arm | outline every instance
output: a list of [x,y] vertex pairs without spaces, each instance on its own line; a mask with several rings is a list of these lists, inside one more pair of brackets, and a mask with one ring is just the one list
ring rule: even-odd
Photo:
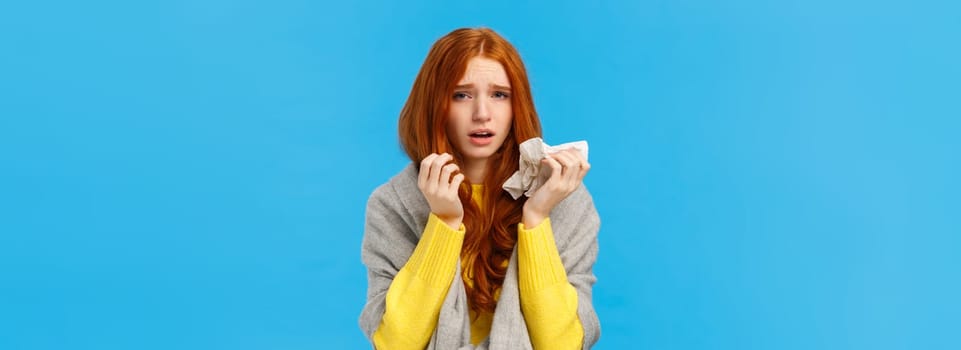
[[393,280],[386,294],[386,304],[383,319],[371,338],[376,349],[423,349],[427,344],[437,324],[438,316],[443,302],[454,276],[464,236],[463,224],[458,231],[453,229],[432,213],[429,218],[423,235],[410,258]]
[[[421,162],[417,185],[429,205],[431,213],[419,240],[412,236],[411,227],[404,224],[403,210],[398,210],[401,200],[397,193],[383,187],[375,191],[368,203],[362,258],[368,269],[368,289],[367,302],[360,316],[361,328],[375,346],[382,349],[423,349],[436,327],[439,312],[454,275],[464,235],[462,221],[463,211],[457,192],[464,175],[454,173],[458,170],[456,165],[447,163],[453,158],[449,155],[432,154]],[[404,252],[412,252],[409,256]]]
[[[538,296],[527,296],[528,301],[524,302],[524,295],[533,291],[523,291],[524,285],[520,284],[522,309],[528,322],[539,324],[535,317],[546,312],[547,307],[541,304],[547,302],[556,312],[547,317],[553,322],[561,320],[559,315],[570,314],[571,309],[576,310],[577,323],[570,317],[565,319],[567,323],[557,323],[552,330],[536,330],[529,326],[532,341],[537,348],[538,342],[564,338],[550,338],[562,328],[568,329],[579,325],[582,341],[582,349],[590,348],[599,338],[600,326],[592,304],[592,288],[596,279],[592,271],[597,252],[597,237],[600,221],[590,195],[581,183],[590,167],[579,151],[571,149],[548,155],[541,163],[545,166],[550,166],[551,177],[525,202],[520,230],[524,228],[532,228],[527,236],[519,232],[518,242],[519,283],[526,283],[535,290]],[[528,246],[525,250],[533,256],[542,256],[536,262],[528,261],[528,265],[538,267],[524,270],[535,279],[525,282],[521,270],[524,260],[520,259],[521,245]],[[573,339],[566,339],[564,344],[574,348]],[[558,214],[549,218],[548,214]]]
[[518,273],[521,307],[526,321],[534,349],[578,349],[582,347],[584,331],[577,313],[578,296],[577,291],[568,281],[566,272],[554,240],[550,219],[546,219],[535,227],[528,229],[522,224],[518,225]]

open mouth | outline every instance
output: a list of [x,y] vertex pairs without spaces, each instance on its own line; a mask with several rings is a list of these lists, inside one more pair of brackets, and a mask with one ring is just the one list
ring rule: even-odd
[[495,134],[491,130],[487,129],[478,129],[470,132],[469,137],[471,143],[477,146],[484,146],[488,145],[492,143],[492,139]]
[[473,138],[489,138],[494,136],[493,132],[487,131],[479,131],[475,132],[472,132],[468,135]]

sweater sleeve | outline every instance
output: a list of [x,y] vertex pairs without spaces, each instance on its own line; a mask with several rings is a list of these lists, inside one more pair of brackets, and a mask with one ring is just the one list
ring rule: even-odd
[[463,224],[458,231],[453,229],[433,214],[430,214],[423,234],[409,259],[391,283],[386,295],[386,307],[380,325],[371,337],[376,349],[425,349],[436,326],[441,307],[454,276],[465,233]]
[[528,328],[534,349],[580,349],[583,341],[584,331],[578,316],[578,299],[577,290],[569,282],[556,245],[549,217],[532,229],[526,229],[522,223],[518,224],[518,274],[521,306]]

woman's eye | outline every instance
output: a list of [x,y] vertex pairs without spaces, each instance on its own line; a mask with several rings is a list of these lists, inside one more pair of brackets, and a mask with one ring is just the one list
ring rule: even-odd
[[509,98],[509,94],[502,92],[499,91],[494,93],[494,97],[496,98],[503,99]]
[[463,100],[469,98],[469,95],[463,92],[455,92],[453,96],[454,99],[457,100]]

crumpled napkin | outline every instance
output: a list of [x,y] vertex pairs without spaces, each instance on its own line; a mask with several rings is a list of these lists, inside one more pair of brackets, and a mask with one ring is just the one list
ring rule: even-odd
[[550,146],[543,142],[542,138],[531,138],[520,144],[519,170],[514,173],[503,185],[502,188],[511,194],[515,200],[523,194],[529,197],[542,185],[549,179],[551,171],[550,166],[545,166],[541,169],[541,160],[547,155],[571,148],[578,149],[586,160],[588,156],[588,145],[586,141],[578,141],[566,143],[555,146]]

